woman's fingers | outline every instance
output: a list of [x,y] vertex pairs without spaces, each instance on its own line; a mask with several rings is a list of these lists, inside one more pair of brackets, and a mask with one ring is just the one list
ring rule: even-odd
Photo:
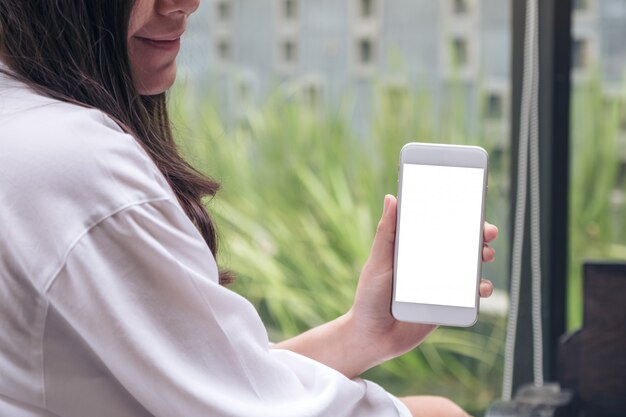
[[482,258],[483,262],[492,262],[495,258],[495,250],[486,244],[491,242],[497,238],[499,232],[497,226],[491,224],[487,222],[484,222],[483,237],[484,244],[482,252]]
[[371,251],[370,256],[367,263],[376,265],[382,268],[389,268],[389,263],[393,263],[395,241],[396,215],[397,201],[395,197],[391,195],[386,195],[384,199],[383,213],[378,224]]
[[484,245],[482,251],[482,258],[483,262],[493,262],[494,259],[496,254],[495,249],[487,245]]
[[[495,258],[496,251],[486,243],[491,242],[497,238],[498,234],[498,229],[495,225],[485,222],[484,229],[484,234],[483,239],[485,243],[482,250],[482,254],[483,262],[492,262]],[[486,298],[491,296],[493,292],[494,287],[492,282],[486,279],[481,279],[479,287],[479,293],[482,298]]]
[[497,238],[499,232],[497,226],[494,225],[487,222],[485,222],[483,232],[483,239],[485,243],[489,243]]
[[480,296],[483,298],[487,298],[492,295],[494,287],[491,281],[486,279],[481,279],[479,290]]

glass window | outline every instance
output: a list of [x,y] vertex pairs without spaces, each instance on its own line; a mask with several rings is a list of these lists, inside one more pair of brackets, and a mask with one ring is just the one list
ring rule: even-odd
[[222,39],[218,41],[217,46],[217,53],[220,60],[224,62],[230,61],[232,57],[231,44],[232,43],[228,40],[226,39]]
[[225,0],[223,1],[219,1],[217,4],[217,13],[219,21],[226,22],[230,21],[231,19],[232,14],[231,3],[230,1]]
[[297,18],[298,8],[297,0],[284,0],[283,7],[284,16],[286,20],[292,20]]
[[571,100],[570,205],[569,233],[568,328],[573,331],[582,324],[582,262],[587,259],[623,261],[626,257],[626,187],[624,180],[626,153],[626,3],[622,0],[578,0],[573,3],[574,11],[586,10],[584,16],[574,12],[573,19],[572,70],[575,75],[582,70],[586,72],[584,77],[573,77]]
[[251,87],[250,83],[246,80],[240,80],[238,87],[238,97],[241,101],[245,101],[244,102],[249,100],[251,96]]
[[588,9],[589,4],[589,0],[574,0],[573,3],[573,7],[575,11],[584,11]]
[[457,37],[452,40],[453,65],[461,67],[468,66],[468,43],[466,39],[461,37]]
[[321,103],[322,91],[320,86],[312,83],[310,83],[305,85],[303,89],[304,95],[304,99],[306,104],[313,108],[318,108]]
[[361,17],[364,18],[369,18],[373,16],[374,12],[374,0],[360,0],[360,5]]
[[456,14],[464,14],[468,12],[469,7],[468,0],[453,0],[453,12]]
[[503,116],[503,98],[501,94],[493,93],[489,93],[487,97],[487,103],[486,116],[490,119],[501,119]]
[[283,55],[284,62],[287,63],[291,64],[295,62],[296,61],[297,53],[297,46],[295,42],[291,40],[286,40],[288,41],[284,41],[282,45]]
[[358,41],[359,53],[359,62],[364,65],[368,65],[372,63],[373,59],[373,43],[371,39],[362,39]]
[[588,56],[588,52],[589,45],[587,40],[579,38],[574,40],[573,43],[572,60],[574,69],[581,71],[587,69],[589,63]]

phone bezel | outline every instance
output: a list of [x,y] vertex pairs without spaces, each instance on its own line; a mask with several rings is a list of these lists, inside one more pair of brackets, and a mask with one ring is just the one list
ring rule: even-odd
[[[465,327],[471,326],[477,321],[479,306],[479,287],[482,269],[483,226],[484,222],[487,188],[488,166],[488,154],[483,148],[475,146],[437,144],[412,142],[405,145],[401,150],[398,174],[398,197],[394,259],[391,313],[397,320],[410,322]],[[401,232],[399,228],[401,216],[402,188],[403,168],[404,164],[413,164],[460,167],[477,168],[484,168],[483,178],[479,244],[477,258],[477,270],[474,307],[463,307],[444,305],[411,303],[395,301],[396,283],[396,272],[399,236]]]

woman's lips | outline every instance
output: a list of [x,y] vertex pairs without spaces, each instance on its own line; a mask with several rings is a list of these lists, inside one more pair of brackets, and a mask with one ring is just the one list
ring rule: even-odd
[[149,45],[153,47],[165,50],[178,50],[180,47],[180,37],[170,40],[158,40],[146,38],[138,37],[136,38],[141,41],[145,44]]

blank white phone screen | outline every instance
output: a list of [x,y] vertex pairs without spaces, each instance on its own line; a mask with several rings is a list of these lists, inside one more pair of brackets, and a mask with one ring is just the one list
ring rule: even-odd
[[475,307],[480,234],[482,230],[481,217],[484,169],[476,168],[403,164],[398,251],[397,259],[395,301],[402,302],[467,307]]

